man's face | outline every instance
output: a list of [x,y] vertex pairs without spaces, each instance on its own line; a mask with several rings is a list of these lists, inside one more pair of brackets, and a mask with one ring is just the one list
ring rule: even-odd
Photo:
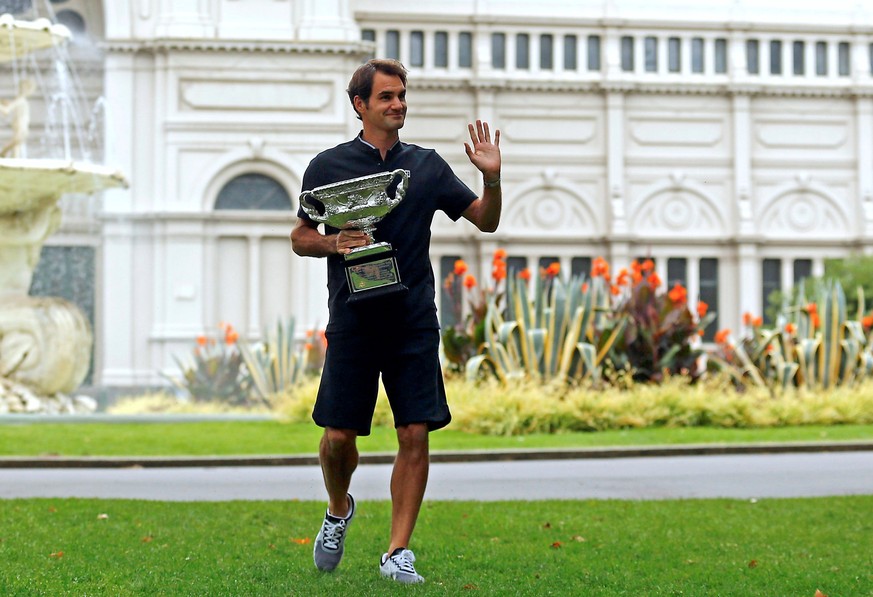
[[399,77],[390,75],[377,71],[374,75],[371,95],[366,102],[360,96],[356,96],[355,106],[361,117],[365,130],[370,129],[388,132],[398,131],[404,124],[407,110],[406,97],[406,89]]

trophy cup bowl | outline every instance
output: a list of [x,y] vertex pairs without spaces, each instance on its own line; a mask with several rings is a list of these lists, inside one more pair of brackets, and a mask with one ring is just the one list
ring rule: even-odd
[[[337,229],[359,229],[372,237],[377,224],[403,200],[408,184],[410,173],[402,168],[390,171],[342,181],[303,191],[299,197],[301,207],[310,219]],[[394,250],[390,243],[379,242],[354,249],[348,254],[344,255],[346,276],[350,292],[349,303],[405,292],[407,288],[401,283]],[[393,188],[393,196],[389,196],[389,191]]]

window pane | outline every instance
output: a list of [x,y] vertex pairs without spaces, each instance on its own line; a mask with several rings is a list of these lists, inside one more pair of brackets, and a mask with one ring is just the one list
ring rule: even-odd
[[772,323],[771,318],[767,316],[770,294],[781,289],[781,259],[764,259],[762,266],[762,303],[764,314],[764,320],[767,324]]
[[826,42],[816,42],[816,75],[821,76],[826,76],[828,68],[827,63],[828,48]]
[[553,68],[553,36],[550,34],[545,34],[540,36],[540,69],[549,70]]
[[803,280],[812,276],[812,259],[795,259],[793,266],[793,280],[794,284],[798,284]]
[[459,67],[464,68],[468,68],[472,67],[472,34],[468,32],[461,32],[458,39],[459,59]]
[[390,59],[399,59],[399,31],[393,30],[386,31],[386,47],[385,49],[386,57]]
[[746,42],[747,72],[750,74],[759,74],[760,70],[759,49],[759,44],[758,40],[749,40]]
[[801,41],[795,41],[792,46],[793,52],[793,75],[805,75],[805,44]]
[[691,69],[693,73],[704,73],[704,62],[705,58],[704,53],[704,40],[701,38],[693,38],[691,48]]
[[420,67],[424,65],[424,34],[420,31],[412,31],[410,35],[410,65]]
[[291,198],[283,186],[271,177],[256,173],[247,173],[234,178],[222,187],[218,194],[215,204],[215,210],[231,209],[236,210],[292,210]]
[[782,41],[774,40],[770,42],[770,74],[782,74]]
[[714,258],[702,258],[699,264],[699,281],[700,285],[699,294],[699,300],[707,304],[708,312],[716,314],[715,318],[711,324],[704,329],[703,341],[712,341],[716,332],[719,328],[718,315],[719,302],[718,299],[718,260]]
[[677,73],[681,71],[681,42],[679,38],[668,38],[668,71],[670,72]]
[[574,35],[568,35],[564,37],[564,70],[577,70],[577,37]]
[[508,256],[506,260],[508,277],[516,277],[520,272],[528,267],[527,257],[521,256]]
[[363,29],[361,33],[362,33],[362,40],[367,41],[376,41],[376,34],[375,30],[371,29]]
[[440,278],[441,282],[440,311],[440,323],[442,328],[446,328],[451,327],[462,320],[461,310],[462,300],[460,293],[463,281],[458,282],[454,281],[454,266],[456,261],[461,259],[461,256],[454,255],[440,257]]
[[715,72],[720,74],[727,73],[727,43],[725,39],[715,39]]
[[529,69],[530,65],[529,56],[529,34],[516,34],[516,68],[521,69]]
[[687,287],[687,258],[669,258],[667,262],[667,288],[670,289],[677,283],[683,286]]
[[560,259],[556,256],[545,256],[539,258],[538,263],[539,268],[543,269],[547,269],[551,264],[556,263],[560,263]]
[[839,76],[848,76],[850,73],[849,44],[845,42],[841,42],[838,46],[838,62]]
[[589,257],[573,257],[571,261],[571,277],[578,277],[584,275],[586,278],[590,276],[592,263],[592,259]]
[[646,72],[657,72],[657,65],[658,61],[657,50],[657,38],[653,37],[646,37],[644,41],[645,65],[644,67]]
[[506,69],[505,43],[506,44],[505,34],[501,33],[492,33],[492,67],[496,69]]
[[601,70],[600,46],[600,36],[594,35],[588,36],[587,45],[587,67],[589,71],[597,71]]
[[448,36],[447,32],[436,32],[434,39],[434,67],[448,67]]
[[626,36],[621,38],[621,67],[624,72],[632,72],[634,69],[634,38],[632,37]]
[[873,43],[871,43],[868,48],[869,54],[870,71],[872,75],[873,73]]

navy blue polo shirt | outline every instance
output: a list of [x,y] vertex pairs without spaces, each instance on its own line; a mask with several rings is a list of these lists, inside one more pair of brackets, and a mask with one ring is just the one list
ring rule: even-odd
[[[363,309],[349,307],[346,303],[349,294],[342,255],[327,256],[330,318],[326,330],[332,332],[370,330],[389,325],[393,327],[401,325],[408,329],[439,329],[435,301],[435,283],[429,255],[432,221],[436,211],[442,210],[455,222],[477,197],[454,173],[446,162],[433,150],[398,141],[388,152],[383,162],[379,150],[364,142],[360,137],[318,154],[310,163],[303,177],[302,188],[307,190],[341,181],[398,169],[408,170],[410,174],[406,196],[377,226],[373,235],[375,242],[389,242],[395,250],[400,278],[409,291],[399,301],[386,301],[380,311],[379,298]],[[299,206],[297,217],[312,221]],[[336,229],[326,225],[326,234],[338,233]]]

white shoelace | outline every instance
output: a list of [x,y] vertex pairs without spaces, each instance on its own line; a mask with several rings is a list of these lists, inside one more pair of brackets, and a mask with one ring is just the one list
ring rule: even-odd
[[334,523],[326,519],[324,521],[322,542],[324,549],[337,550],[343,538],[346,528],[346,520],[340,520],[338,523]]
[[390,556],[389,558],[397,567],[400,571],[411,574],[417,574],[413,565],[415,558],[414,554],[409,550],[402,550],[399,554]]

